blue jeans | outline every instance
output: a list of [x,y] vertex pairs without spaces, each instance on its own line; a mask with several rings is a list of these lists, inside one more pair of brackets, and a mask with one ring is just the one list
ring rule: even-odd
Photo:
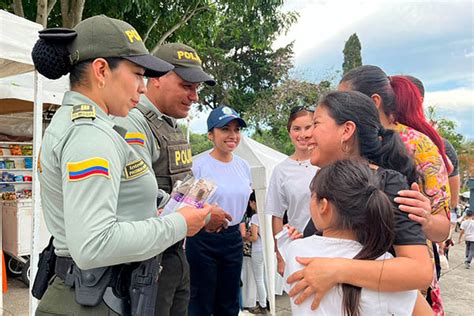
[[466,258],[466,262],[470,264],[474,256],[474,241],[465,241],[466,245],[466,253],[465,251]]
[[237,316],[239,312],[239,301],[240,279],[243,257],[243,244],[239,229],[239,225],[234,225],[219,233],[209,233],[203,230],[193,237],[187,239],[186,244],[186,254],[190,266],[191,294],[190,303],[188,313],[189,316]]

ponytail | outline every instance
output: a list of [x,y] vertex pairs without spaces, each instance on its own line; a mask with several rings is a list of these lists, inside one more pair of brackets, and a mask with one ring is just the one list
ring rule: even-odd
[[396,105],[395,118],[400,123],[408,126],[428,136],[437,147],[449,173],[452,171],[452,166],[446,157],[444,142],[438,133],[427,121],[423,111],[422,100],[421,94],[417,86],[407,78],[403,76],[391,76],[390,83],[395,94]]
[[[362,244],[362,249],[353,259],[375,260],[389,250],[394,241],[393,205],[385,194],[380,188],[377,176],[367,165],[359,161],[341,160],[320,169],[310,184],[312,195],[318,200],[327,199],[331,204],[336,212],[336,221],[334,228],[353,231],[357,237],[357,241]],[[360,315],[359,305],[361,288],[353,285],[343,284],[343,309],[345,315],[356,316]]]

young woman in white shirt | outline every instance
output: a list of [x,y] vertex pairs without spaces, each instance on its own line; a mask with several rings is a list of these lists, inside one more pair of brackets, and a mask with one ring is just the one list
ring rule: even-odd
[[[308,132],[312,127],[312,122],[313,110],[303,106],[297,106],[291,109],[287,125],[289,136],[294,147],[294,153],[275,167],[271,177],[267,194],[265,212],[267,214],[272,215],[272,226],[274,235],[278,234],[283,228],[283,217],[286,210],[288,219],[288,224],[302,232],[310,219],[309,205],[310,197],[309,185],[317,170],[318,169],[309,162],[310,154],[307,143],[309,138]],[[276,246],[278,265],[278,273],[283,274],[283,262]]]

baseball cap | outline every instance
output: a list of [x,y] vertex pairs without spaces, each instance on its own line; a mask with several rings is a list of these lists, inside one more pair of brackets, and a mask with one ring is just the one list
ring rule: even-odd
[[70,46],[70,60],[72,64],[100,57],[118,57],[126,59],[144,68],[146,77],[158,77],[163,75],[173,69],[172,65],[150,54],[140,36],[133,26],[123,21],[111,18],[104,15],[97,15],[84,20],[73,29],[77,32],[77,36]]
[[202,66],[202,62],[196,51],[192,47],[179,43],[168,43],[160,46],[153,55],[171,64],[175,67],[173,71],[185,81],[193,83],[199,83],[203,82],[213,87],[216,83],[212,77],[203,71]]
[[208,131],[210,131],[214,128],[221,128],[223,127],[233,120],[237,120],[241,127],[246,127],[247,125],[245,122],[238,114],[235,110],[227,106],[220,106],[212,110],[208,117],[207,122]]

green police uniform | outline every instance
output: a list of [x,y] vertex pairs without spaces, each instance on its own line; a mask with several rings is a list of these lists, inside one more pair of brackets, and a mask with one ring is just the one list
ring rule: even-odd
[[[142,96],[139,104],[136,109],[131,110],[127,118],[115,117],[115,121],[129,130],[127,141],[153,169],[160,188],[169,193],[174,185],[175,181],[183,179],[187,174],[191,174],[192,160],[191,148],[177,124],[176,119],[163,114],[146,96]],[[168,249],[163,253],[161,265],[163,269],[158,282],[158,293],[156,304],[155,315],[162,316],[187,315],[188,306],[190,297],[190,280],[189,267],[181,241]],[[194,49],[186,45],[178,43],[170,43],[160,46],[155,56],[176,66],[173,71],[184,80],[191,83],[204,82],[212,86],[216,82],[202,70],[201,60]],[[145,141],[139,141],[140,136]]]
[[[54,243],[57,255],[64,257],[71,256],[80,269],[87,269],[145,260],[157,255],[173,244],[185,237],[187,228],[183,216],[177,213],[162,217],[156,217],[157,185],[153,174],[148,166],[126,142],[122,136],[114,129],[114,122],[91,100],[78,92],[66,92],[63,105],[54,116],[50,125],[45,131],[38,169],[42,189],[41,194],[45,220],[49,230],[55,238]],[[56,279],[55,284],[47,290],[38,308],[38,314],[52,312],[57,313],[61,310],[69,311],[75,307],[79,310],[91,313],[91,309],[75,304],[71,306],[63,306],[58,301],[58,296],[67,296],[60,299],[73,302],[72,291],[61,291],[61,280]],[[97,309],[104,308],[99,305]]]

